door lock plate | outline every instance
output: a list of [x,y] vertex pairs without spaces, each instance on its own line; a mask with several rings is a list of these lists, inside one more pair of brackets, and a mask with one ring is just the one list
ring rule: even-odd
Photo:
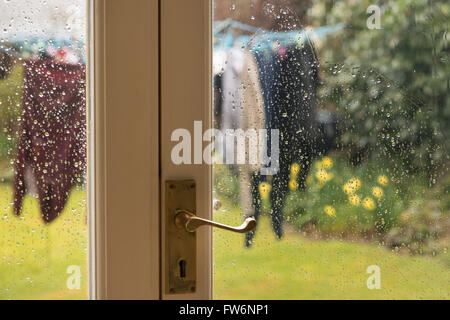
[[196,183],[192,180],[184,181],[167,181],[165,187],[165,195],[166,219],[165,224],[166,248],[165,263],[167,271],[165,275],[165,288],[166,294],[179,294],[194,293],[196,290],[196,281],[197,277],[196,270],[196,232],[188,232],[183,228],[177,227],[175,223],[176,211],[182,209],[196,213]]

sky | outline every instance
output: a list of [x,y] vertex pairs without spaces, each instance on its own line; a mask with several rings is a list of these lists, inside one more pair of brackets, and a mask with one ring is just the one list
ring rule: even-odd
[[86,9],[86,0],[0,0],[0,40],[11,41],[17,41],[35,38],[46,39],[71,39],[81,41],[85,41],[86,35],[86,24],[87,18]]

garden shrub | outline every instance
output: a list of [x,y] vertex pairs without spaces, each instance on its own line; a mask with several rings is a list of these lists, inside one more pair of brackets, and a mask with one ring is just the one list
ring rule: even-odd
[[[362,0],[347,0],[345,1],[316,1],[310,12],[310,22],[317,26],[327,24],[344,24],[344,29],[328,37],[318,51],[318,55],[321,65],[321,77],[322,83],[319,94],[322,105],[337,111],[342,116],[340,142],[344,151],[363,160],[387,161],[396,162],[402,170],[425,170],[431,182],[437,177],[448,159],[450,123],[450,65],[448,59],[450,51],[450,38],[447,33],[450,19],[450,3],[446,0],[419,0],[415,1],[403,0],[386,0],[382,1]],[[365,11],[370,5],[378,5],[381,10],[381,29],[368,29],[367,22],[370,15]]]
[[307,179],[307,190],[295,190],[291,192],[286,205],[285,211],[289,219],[296,228],[301,230],[312,226],[321,233],[349,237],[358,237],[370,235],[379,237],[395,226],[404,207],[405,200],[396,193],[397,188],[387,170],[383,170],[369,165],[354,167],[341,160],[325,157],[314,162],[310,173]]

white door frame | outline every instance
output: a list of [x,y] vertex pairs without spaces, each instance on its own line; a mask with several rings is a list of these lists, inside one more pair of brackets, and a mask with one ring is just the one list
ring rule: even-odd
[[197,236],[197,281],[196,292],[188,295],[165,295],[164,280],[165,271],[164,258],[164,221],[160,216],[164,211],[164,181],[192,179],[197,183],[197,214],[204,218],[211,219],[212,167],[205,164],[176,166],[171,160],[171,133],[179,127],[193,132],[194,121],[202,121],[204,130],[211,128],[211,103],[212,95],[211,64],[212,57],[211,36],[212,0],[88,0],[91,13],[89,65],[89,122],[88,175],[91,182],[89,190],[89,211],[96,213],[90,215],[91,234],[95,235],[90,247],[91,271],[91,298],[100,299],[210,299],[212,295],[212,233],[209,227],[199,230]]

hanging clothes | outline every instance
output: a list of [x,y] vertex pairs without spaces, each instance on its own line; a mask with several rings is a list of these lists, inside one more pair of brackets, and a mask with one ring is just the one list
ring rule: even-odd
[[[283,234],[283,207],[289,190],[290,170],[292,163],[298,163],[301,168],[298,179],[300,188],[304,187],[314,149],[316,126],[315,120],[316,114],[316,95],[318,84],[318,67],[313,46],[307,44],[299,46],[280,47],[274,52],[256,51],[255,56],[259,67],[261,85],[265,108],[266,124],[270,136],[270,130],[275,129],[279,130],[280,137],[279,150],[279,172],[271,177],[272,189],[270,194],[272,226],[277,237],[281,238]],[[258,220],[261,209],[261,201],[257,186],[266,178],[254,173],[250,186],[252,191],[253,217]],[[246,245],[250,246],[253,240],[254,232],[246,234]],[[270,144],[269,142],[267,146],[269,156],[271,155]],[[268,142],[273,138],[269,137]]]
[[[227,56],[226,65],[222,77],[222,91],[223,97],[222,102],[220,128],[224,133],[227,130],[235,130],[239,128],[239,119],[242,108],[241,103],[242,86],[241,79],[245,61],[245,52],[241,48],[233,47],[228,51]],[[222,155],[218,155],[222,158],[223,163],[231,162],[234,163],[233,159],[227,159],[227,147],[224,140],[222,150],[224,151]],[[231,170],[236,172],[236,168],[234,165]]]
[[45,223],[51,223],[63,210],[72,188],[77,179],[83,176],[86,166],[86,73],[84,64],[72,65],[47,59],[45,60],[30,60],[25,62],[23,109],[21,128],[15,165],[14,200],[14,211],[16,215],[21,215],[22,201],[27,189],[25,175],[27,168],[31,169],[38,192],[42,217]]
[[239,128],[239,121],[241,109],[241,101],[242,87],[241,76],[244,69],[245,57],[245,51],[239,48],[233,48],[228,51],[226,67],[222,76],[223,86],[223,95],[222,122],[222,129],[235,129]]
[[[271,130],[276,128],[280,134],[279,149],[279,171],[271,177],[262,176],[260,170],[251,171],[256,168],[238,166],[242,208],[251,216],[258,219],[261,211],[261,200],[259,190],[260,183],[269,179],[272,186],[270,197],[272,208],[271,215],[273,228],[278,238],[282,238],[283,208],[285,199],[289,191],[290,171],[291,165],[295,162],[301,167],[297,182],[300,188],[304,188],[306,179],[313,156],[324,153],[331,146],[335,129],[335,120],[328,120],[323,124],[317,120],[316,98],[318,86],[318,63],[312,39],[318,41],[328,35],[343,29],[344,25],[337,25],[282,32],[272,32],[268,30],[248,30],[247,26],[230,20],[222,22],[216,22],[214,30],[215,50],[234,47],[253,52],[259,74],[259,85],[263,102],[259,105],[264,109],[265,123],[268,135],[267,156],[272,159]],[[242,87],[235,91],[226,89],[224,81],[223,91],[225,100],[227,92],[236,92],[228,96],[241,103],[239,119],[241,122],[247,106],[240,97],[243,93]],[[235,119],[224,110],[221,114],[224,123],[228,121],[235,125]],[[246,234],[246,245],[250,247],[255,232]],[[227,67],[232,71],[231,67],[235,62],[232,56],[227,58]],[[252,33],[236,35],[232,29],[238,29]],[[243,79],[232,78],[237,83],[243,82]],[[237,171],[232,167],[231,172]],[[237,127],[243,127],[242,123]]]
[[[240,97],[241,112],[239,122],[240,127],[245,133],[249,130],[255,130],[259,137],[260,129],[266,129],[265,109],[261,86],[260,82],[258,66],[254,56],[248,50],[245,54],[245,62],[240,76],[242,89]],[[254,164],[250,163],[250,159],[247,159],[246,164],[239,166],[240,170],[239,176],[240,186],[241,206],[246,215],[250,216],[254,216],[254,207],[252,201],[253,197],[252,192],[249,186],[252,182],[252,178],[255,173],[258,173],[262,166],[261,160],[258,154],[258,163]],[[260,150],[259,139],[258,140],[258,153],[264,152],[266,150]]]

